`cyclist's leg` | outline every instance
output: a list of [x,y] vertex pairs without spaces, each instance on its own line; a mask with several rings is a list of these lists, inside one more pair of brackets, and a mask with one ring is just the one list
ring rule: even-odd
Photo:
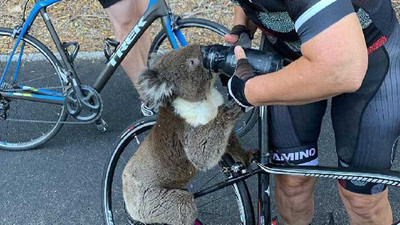
[[[122,42],[129,33],[133,27],[137,22],[145,11],[148,4],[148,0],[103,0],[102,4],[107,14],[108,15],[113,27],[117,41]],[[149,31],[146,31],[127,55],[121,64],[124,70],[129,77],[133,84],[136,86],[137,77],[139,72],[146,66],[148,56],[148,52],[151,44],[151,41]]]
[[[271,147],[276,151],[273,155],[273,161],[276,163],[283,163],[287,162],[300,165],[316,165],[318,162],[317,142],[320,131],[321,122],[326,108],[326,100],[302,106],[274,106],[270,107],[270,133]],[[279,214],[286,225],[308,225],[311,221],[313,217],[313,190],[315,183],[315,178],[287,176],[280,175],[276,177],[275,197]]]
[[339,189],[339,193],[345,206],[350,219],[350,225],[391,225],[393,222],[393,217],[388,197],[388,191],[387,189],[379,193],[372,195],[368,195],[355,193],[347,190],[340,185],[338,185]]
[[[357,92],[334,97],[332,105],[332,119],[335,132],[337,150],[340,161],[339,166],[375,169],[379,170],[388,169],[392,166],[396,140],[400,132],[399,122],[400,118],[400,57],[400,51],[397,43],[400,37],[400,29],[398,26],[391,37],[389,42],[369,56],[369,66],[368,71],[361,87]],[[343,201],[350,217],[351,224],[392,224],[392,214],[387,195],[387,189],[384,185],[362,182],[339,180],[339,190]]]

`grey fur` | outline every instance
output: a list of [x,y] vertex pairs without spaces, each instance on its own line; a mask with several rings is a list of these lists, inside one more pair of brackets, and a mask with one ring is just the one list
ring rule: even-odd
[[151,93],[150,89],[154,86],[159,87],[164,84],[170,87],[171,92],[161,96],[157,94],[147,94],[145,100],[161,105],[158,121],[144,140],[126,166],[123,173],[123,193],[127,212],[135,220],[145,223],[154,223],[176,225],[193,225],[197,215],[197,209],[192,195],[184,189],[190,179],[194,177],[198,170],[206,170],[216,165],[225,151],[232,154],[235,158],[247,163],[250,156],[241,148],[238,138],[232,132],[235,122],[242,112],[239,106],[231,102],[219,106],[217,116],[207,124],[194,127],[186,122],[185,119],[176,114],[171,103],[176,98],[181,98],[191,102],[202,101],[208,96],[214,80],[202,66],[202,54],[199,46],[190,46],[183,49],[168,53],[140,75],[141,92]]

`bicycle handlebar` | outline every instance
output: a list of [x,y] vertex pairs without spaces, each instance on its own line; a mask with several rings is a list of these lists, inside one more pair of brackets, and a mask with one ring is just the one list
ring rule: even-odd
[[[201,47],[203,54],[203,66],[215,72],[219,72],[232,77],[236,67],[236,61],[234,53],[234,46],[210,45],[208,46],[203,46]],[[244,49],[248,60],[252,67],[254,73],[258,75],[263,74],[274,72],[280,69],[291,61],[282,57],[275,53],[269,52],[253,49]]]

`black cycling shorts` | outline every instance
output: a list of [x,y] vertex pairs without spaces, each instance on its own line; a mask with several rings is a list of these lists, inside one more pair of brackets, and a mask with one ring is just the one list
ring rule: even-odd
[[[400,36],[400,28],[397,24],[389,40],[385,45],[369,55],[369,63],[366,76],[360,89],[356,92],[343,94],[332,98],[331,116],[335,137],[339,166],[383,170],[391,168],[395,152],[395,145],[400,132],[400,50],[399,46]],[[318,148],[317,143],[320,132],[322,119],[326,111],[327,101],[325,100],[301,106],[271,106],[269,111],[270,123],[270,147],[274,150],[273,159],[274,163],[283,163],[288,162],[301,165],[316,165],[318,161]],[[365,194],[381,193],[386,187],[385,185],[356,181],[349,181],[339,180],[340,185],[350,191]]]
[[114,4],[122,0],[99,0],[99,1],[103,7],[104,9],[109,7]]

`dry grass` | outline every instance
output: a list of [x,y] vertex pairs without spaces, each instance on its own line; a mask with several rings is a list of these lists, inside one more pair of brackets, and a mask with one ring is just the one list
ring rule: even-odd
[[[112,37],[113,34],[110,23],[105,13],[100,4],[97,0],[65,0],[48,8],[49,15],[62,41],[77,41],[81,46],[81,51],[101,51],[102,41],[107,37]],[[218,1],[206,0],[196,1],[192,0],[188,1],[167,0],[169,6],[175,14],[185,17],[196,17],[205,18],[222,23],[229,27],[231,17],[225,15],[231,15],[232,5],[228,0]],[[26,0],[0,0],[0,27],[13,27],[19,23]],[[34,24],[30,33],[46,44],[52,43],[50,36],[46,29],[42,20],[39,16]],[[155,35],[161,27],[158,21],[151,29],[152,35]],[[34,5],[32,0],[28,5],[28,10]]]
[[[107,37],[112,37],[113,33],[108,19],[103,9],[97,0],[65,0],[50,7],[48,11],[51,19],[62,41],[76,41],[80,43],[81,47],[81,51],[100,51],[102,40]],[[197,17],[209,19],[230,27],[232,16],[232,4],[227,0],[221,0],[217,1],[213,0],[188,0],[184,1],[180,0],[167,0],[168,4],[173,12],[184,17]],[[0,0],[0,27],[13,27],[20,21],[24,5],[27,0]],[[52,43],[49,35],[40,17],[35,22],[30,33],[36,37],[47,45]],[[400,0],[392,0],[398,15],[400,11]],[[152,36],[160,30],[159,24],[152,26],[151,30]],[[33,0],[28,5],[28,10],[33,6]]]

